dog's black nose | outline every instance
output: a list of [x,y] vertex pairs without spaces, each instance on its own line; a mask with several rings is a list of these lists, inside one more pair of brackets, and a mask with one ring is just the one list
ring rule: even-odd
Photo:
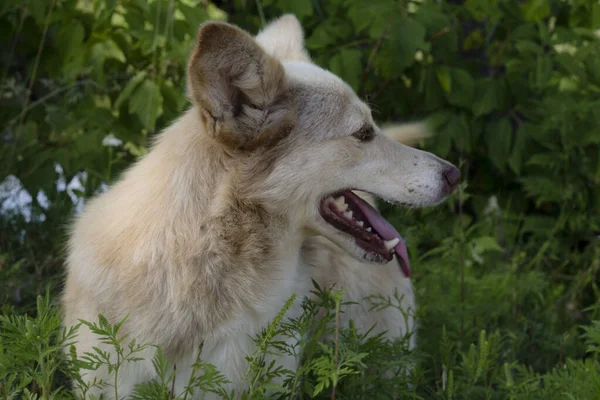
[[461,174],[459,169],[454,166],[451,166],[443,172],[443,176],[445,180],[444,191],[448,194],[452,193],[456,188],[460,182]]

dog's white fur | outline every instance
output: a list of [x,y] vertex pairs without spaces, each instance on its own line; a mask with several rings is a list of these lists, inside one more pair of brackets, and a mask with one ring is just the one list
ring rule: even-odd
[[[369,109],[341,79],[311,63],[303,47],[301,26],[293,16],[284,16],[267,27],[256,39],[230,24],[210,22],[201,25],[188,69],[189,91],[194,106],[162,133],[149,154],[134,165],[110,190],[89,202],[73,226],[69,244],[66,284],[63,299],[66,326],[74,325],[81,319],[94,321],[101,312],[112,324],[128,317],[121,330],[139,343],[157,343],[177,368],[176,393],[182,392],[201,342],[203,360],[217,366],[232,382],[229,388],[244,391],[245,355],[253,351],[252,337],[271,320],[294,291],[299,296],[289,315],[298,315],[300,299],[310,291],[310,275],[352,286],[352,296],[389,289],[400,281],[411,295],[410,283],[400,280],[397,265],[363,265],[369,256],[352,237],[325,222],[318,211],[320,198],[347,187],[366,191],[395,202],[415,206],[435,205],[447,196],[443,173],[454,166],[430,154],[395,143],[381,133],[366,143],[351,135],[366,126],[378,133]],[[130,394],[136,384],[153,377],[152,348],[140,355],[147,360],[123,365],[119,373],[119,396]],[[80,355],[97,347],[111,352],[85,325],[79,330],[77,350]],[[339,254],[336,244],[358,263],[343,255],[323,278],[316,275],[329,267],[323,254]],[[84,379],[108,379],[106,368],[84,374]],[[297,360],[282,355],[278,363],[293,369]],[[108,398],[115,396],[112,387],[100,391]],[[365,284],[360,290],[353,286],[359,279]],[[398,329],[395,319],[386,329]],[[301,253],[308,262],[312,268],[303,264]]]

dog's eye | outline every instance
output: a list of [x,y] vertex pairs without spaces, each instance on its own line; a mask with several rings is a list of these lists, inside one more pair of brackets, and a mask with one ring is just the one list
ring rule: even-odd
[[372,140],[375,136],[375,132],[372,126],[365,126],[353,134],[353,136],[362,142],[368,142]]

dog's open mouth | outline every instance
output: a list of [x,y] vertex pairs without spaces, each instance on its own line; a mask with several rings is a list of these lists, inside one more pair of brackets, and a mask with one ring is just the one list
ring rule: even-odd
[[373,261],[391,261],[395,254],[401,269],[406,277],[410,277],[411,273],[410,264],[404,240],[392,225],[381,216],[378,211],[350,190],[346,190],[331,195],[322,200],[320,206],[320,212],[325,221],[347,234],[353,236],[357,245],[367,252],[367,256]]

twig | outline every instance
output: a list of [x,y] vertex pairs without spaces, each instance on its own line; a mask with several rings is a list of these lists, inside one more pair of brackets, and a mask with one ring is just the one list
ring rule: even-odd
[[[41,40],[39,45],[34,64],[27,91],[27,95],[26,100],[25,107],[27,106],[30,100],[31,92],[34,83],[36,79],[42,52],[45,44],[46,39],[51,17],[56,1],[54,0],[48,12],[44,26]],[[22,117],[24,117],[24,113],[22,113]],[[22,118],[20,122],[22,123]]]
[[518,124],[518,126],[522,125],[524,122],[522,118],[519,115],[514,109],[512,109],[508,111],[508,115]]
[[[465,278],[465,240],[463,220],[463,191],[459,186],[458,199],[459,216],[460,232],[461,232],[460,253],[459,261],[460,263],[460,288],[461,310],[461,316],[460,329],[461,335],[464,335],[464,311],[466,297]],[[463,163],[463,159],[462,150],[465,146],[461,146],[461,154],[459,164],[459,168]]]
[[433,34],[429,40],[430,41],[436,40],[436,39],[449,33],[450,32],[450,28],[449,27],[445,27],[445,28],[434,34]]
[[94,81],[90,79],[87,80],[79,81],[59,88],[42,97],[34,102],[30,103],[27,107],[22,110],[22,114],[19,115],[10,120],[7,126],[11,126],[18,119],[25,115],[34,108],[39,105],[69,89],[78,86],[88,84],[93,84],[100,89],[102,87]]
[[363,94],[364,86],[366,81],[367,75],[371,68],[375,58],[382,44],[384,37],[385,33],[391,24],[392,19],[393,15],[388,18],[388,19],[374,47],[369,56],[366,68],[363,71],[361,78],[359,89],[359,94]]
[[5,80],[13,58],[15,49],[21,32],[28,9],[27,5],[23,6],[23,11],[20,22],[18,27],[8,55],[7,62],[4,73],[0,82],[0,87],[3,86]]
[[333,54],[337,52],[341,49],[352,47],[363,44],[372,42],[372,39],[358,39],[335,47],[335,48],[328,52],[327,54]]
[[31,90],[36,79],[42,52],[43,50],[46,39],[51,17],[56,1],[54,0],[51,5],[48,12],[44,26],[41,40],[38,49],[28,87],[24,106],[19,118],[19,124],[14,136],[16,136],[11,148],[10,154],[7,158],[7,165],[10,166],[13,160],[19,135],[22,129],[25,113],[31,98]]
[[390,78],[386,78],[380,86],[380,87],[377,91],[372,97],[371,95],[371,100],[377,99],[376,98],[380,95],[381,95],[387,87],[391,81],[391,79]]
[[174,372],[173,379],[170,392],[170,399],[173,400],[174,398],[174,390],[176,378],[176,365],[175,363],[173,368]]

